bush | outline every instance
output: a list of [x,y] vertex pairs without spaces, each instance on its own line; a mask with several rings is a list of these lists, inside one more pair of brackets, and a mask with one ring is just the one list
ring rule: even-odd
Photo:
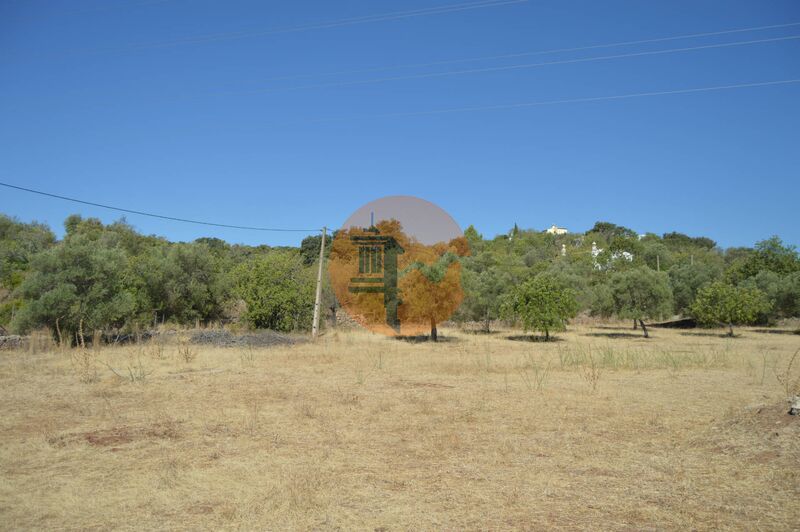
[[642,327],[644,336],[649,337],[643,319],[660,319],[672,314],[673,299],[667,273],[653,271],[646,267],[640,267],[631,270],[615,273],[611,278],[611,291],[615,313],[619,318],[638,320]]
[[312,270],[303,266],[302,259],[297,253],[287,252],[273,252],[244,264],[235,273],[237,295],[245,301],[247,308],[243,317],[253,327],[285,331],[310,328],[314,302],[315,281]]
[[770,271],[764,270],[743,282],[740,286],[759,289],[765,294],[770,303],[771,309],[767,312],[763,313],[759,320],[771,322],[778,319],[800,316],[800,271],[783,275]]
[[514,289],[502,307],[503,316],[509,319],[518,318],[521,322],[525,331],[542,331],[545,335],[545,339],[549,340],[551,331],[565,331],[568,320],[576,315],[578,308],[574,293],[571,289],[563,287],[551,277],[546,275],[539,275]]
[[682,264],[671,267],[668,272],[671,287],[673,294],[675,311],[678,313],[684,313],[688,312],[696,297],[698,291],[702,286],[707,284],[718,278],[722,274],[719,268],[711,265],[700,263],[695,264]]
[[122,275],[127,263],[126,256],[121,250],[109,246],[103,240],[95,240],[86,235],[76,235],[70,237],[61,245],[39,254],[32,259],[31,272],[20,285],[18,292],[27,302],[15,316],[13,327],[22,333],[41,326],[46,326],[66,339],[77,333],[79,342],[83,342],[82,336],[95,330],[121,325],[134,312],[134,295],[125,288]]
[[755,323],[760,314],[768,311],[771,305],[764,293],[757,289],[745,287],[737,287],[718,281],[703,287],[698,293],[697,299],[692,307],[692,313],[699,322],[704,325],[726,324],[729,328],[729,336],[733,336],[733,325],[743,325]]

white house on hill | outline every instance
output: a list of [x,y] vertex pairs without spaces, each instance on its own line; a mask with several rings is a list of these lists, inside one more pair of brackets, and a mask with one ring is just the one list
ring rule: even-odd
[[551,234],[560,235],[567,234],[568,230],[565,228],[559,227],[555,225],[553,225],[545,231],[546,233]]
[[[595,269],[603,269],[603,265],[597,261],[598,256],[603,252],[603,249],[597,247],[596,242],[592,242],[591,254],[593,259]],[[620,252],[615,252],[611,254],[611,261],[615,260],[622,259],[632,263],[634,256],[630,253],[626,251],[622,251]]]

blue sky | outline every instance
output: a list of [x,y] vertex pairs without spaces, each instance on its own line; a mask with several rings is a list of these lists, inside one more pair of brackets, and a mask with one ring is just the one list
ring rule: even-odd
[[[168,215],[242,225],[299,228],[340,225],[359,205],[386,195],[415,195],[440,205],[463,227],[473,224],[488,237],[518,226],[542,229],[554,223],[582,232],[600,219],[659,234],[672,230],[711,237],[724,246],[750,245],[774,234],[795,245],[800,244],[797,216],[800,193],[800,83],[590,101],[580,99],[800,79],[800,39],[782,39],[800,35],[800,25],[610,47],[500,58],[509,55],[800,22],[800,3],[793,1],[617,1],[536,0],[513,2],[375,0],[268,2],[249,0],[0,0],[0,181],[94,201]],[[27,221],[44,221],[59,231],[64,217],[75,212],[113,222],[120,214],[0,188],[0,211]],[[303,234],[249,232],[188,225],[130,215],[126,219],[141,231],[183,241],[207,235],[243,243],[297,244]],[[565,101],[549,105],[519,106],[514,104]],[[705,48],[654,54],[650,51]]]

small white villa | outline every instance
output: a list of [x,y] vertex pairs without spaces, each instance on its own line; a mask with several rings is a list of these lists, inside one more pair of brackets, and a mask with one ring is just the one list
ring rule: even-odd
[[546,233],[550,234],[561,235],[566,234],[568,233],[568,229],[560,227],[559,227],[554,224],[550,228],[546,229]]
[[[595,269],[603,269],[603,265],[598,262],[597,258],[603,251],[603,249],[597,247],[596,242],[592,242],[591,254],[593,259]],[[615,260],[622,259],[632,263],[634,256],[630,253],[626,251],[621,252],[615,252],[611,254],[611,261]]]

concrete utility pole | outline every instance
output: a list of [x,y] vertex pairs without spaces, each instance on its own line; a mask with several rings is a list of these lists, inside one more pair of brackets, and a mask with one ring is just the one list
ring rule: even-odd
[[318,272],[316,287],[316,294],[314,308],[312,327],[312,338],[318,337],[321,302],[322,278],[323,271],[324,253],[327,227],[323,227],[320,249]]

